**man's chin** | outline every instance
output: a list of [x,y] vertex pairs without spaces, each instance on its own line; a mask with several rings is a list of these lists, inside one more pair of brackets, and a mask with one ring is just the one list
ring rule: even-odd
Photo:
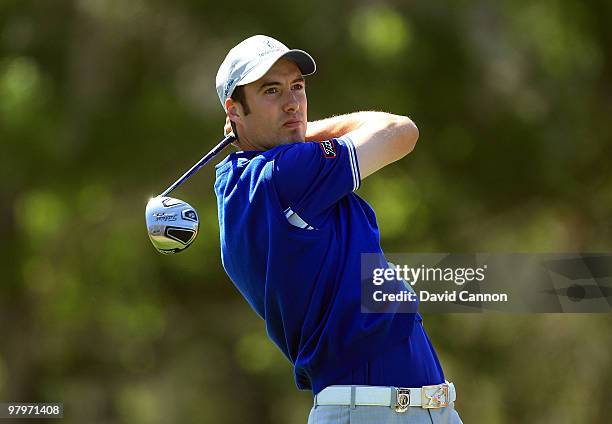
[[277,137],[270,137],[260,144],[266,147],[266,149],[270,149],[277,146],[290,144],[305,141],[305,135],[303,131],[299,130],[295,131],[284,132],[275,136]]
[[289,135],[282,137],[281,138],[282,141],[278,144],[289,144],[299,142],[304,142],[305,140],[305,134],[301,131],[291,131]]

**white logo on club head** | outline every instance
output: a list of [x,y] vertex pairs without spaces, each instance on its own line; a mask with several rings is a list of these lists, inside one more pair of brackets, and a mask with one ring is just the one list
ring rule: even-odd
[[179,205],[181,205],[183,202],[177,199],[171,198],[164,198],[161,203],[165,207],[173,207]]

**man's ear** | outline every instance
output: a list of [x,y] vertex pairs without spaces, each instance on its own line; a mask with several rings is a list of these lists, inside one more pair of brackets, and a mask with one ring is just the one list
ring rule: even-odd
[[243,115],[243,111],[242,106],[239,102],[237,102],[230,98],[225,100],[226,111],[227,109],[227,115],[230,120],[237,123],[241,121]]

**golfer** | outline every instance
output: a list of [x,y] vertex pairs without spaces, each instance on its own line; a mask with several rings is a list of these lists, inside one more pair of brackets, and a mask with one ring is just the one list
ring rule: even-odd
[[239,151],[232,153],[216,166],[215,192],[217,197],[222,263],[229,277],[257,314],[264,319],[268,335],[294,366],[295,381],[299,389],[311,390],[315,396],[308,423],[461,423],[454,408],[455,388],[445,378],[436,354],[423,328],[419,313],[361,313],[361,253],[382,253],[376,217],[371,207],[354,193],[366,178],[412,152],[418,137],[417,127],[408,117],[379,112],[358,112],[314,122],[307,122],[306,76],[316,72],[315,60],[303,50],[291,50],[273,38],[258,34],[243,41],[230,50],[217,73],[216,88],[227,117],[225,132],[233,131]]

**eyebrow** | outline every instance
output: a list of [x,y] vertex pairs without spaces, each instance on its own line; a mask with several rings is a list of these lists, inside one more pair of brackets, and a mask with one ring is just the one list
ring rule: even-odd
[[[258,91],[260,91],[268,87],[273,86],[281,85],[281,82],[275,81],[270,81],[264,83],[260,85]],[[304,76],[300,76],[292,81],[291,84],[293,84],[297,82],[305,82]]]

